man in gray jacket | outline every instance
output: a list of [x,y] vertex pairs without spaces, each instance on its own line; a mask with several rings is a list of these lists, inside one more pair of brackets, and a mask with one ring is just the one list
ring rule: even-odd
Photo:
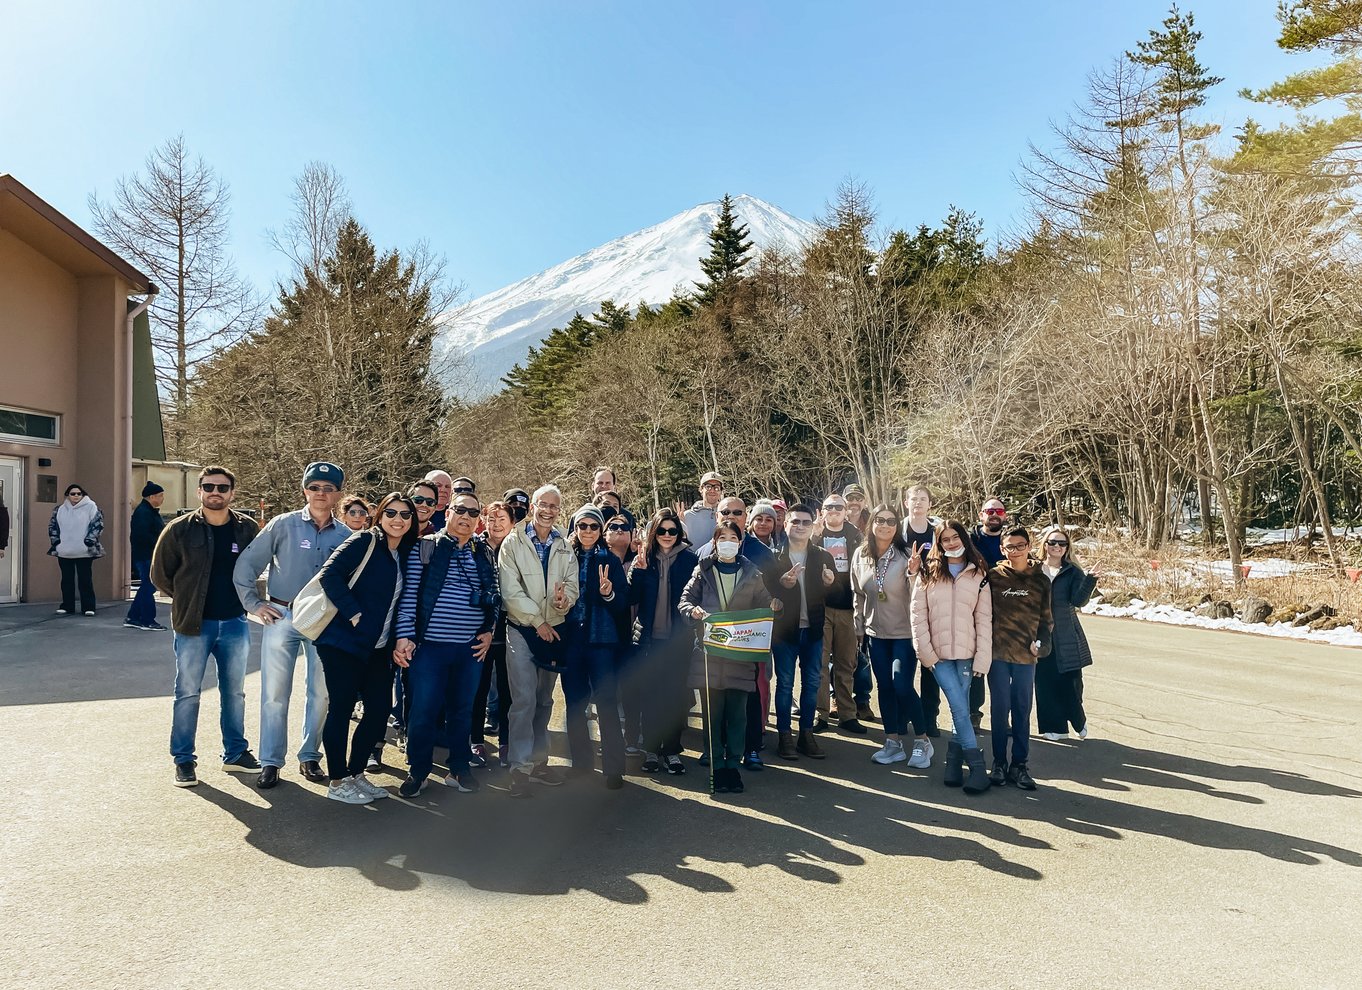
[[[298,755],[301,774],[313,783],[327,780],[321,768],[321,730],[326,715],[328,699],[323,672],[314,645],[297,631],[291,620],[291,602],[351,532],[333,514],[345,479],[341,468],[329,462],[314,462],[306,467],[301,485],[307,502],[305,508],[274,516],[237,560],[232,580],[245,610],[265,626],[261,644],[261,705],[260,774],[256,785],[262,789],[275,786],[286,756],[288,709],[299,646],[306,656],[307,682],[303,732]],[[257,593],[257,579],[266,572],[266,598]]]
[[695,502],[683,515],[683,524],[687,538],[697,551],[712,539],[713,532],[718,521],[717,508],[724,495],[724,481],[718,472],[708,472],[701,477],[699,489],[701,500]]

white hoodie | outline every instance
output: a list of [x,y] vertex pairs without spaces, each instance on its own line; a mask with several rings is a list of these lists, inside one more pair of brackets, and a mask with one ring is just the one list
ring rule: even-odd
[[98,505],[87,495],[73,505],[66,499],[56,509],[58,527],[60,536],[56,549],[56,556],[63,558],[84,558],[93,556],[91,548],[85,544],[90,525],[99,513]]

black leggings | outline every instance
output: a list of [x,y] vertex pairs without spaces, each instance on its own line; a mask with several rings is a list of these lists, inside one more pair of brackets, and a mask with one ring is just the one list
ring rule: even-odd
[[679,755],[682,751],[681,735],[686,726],[694,695],[688,684],[691,655],[694,650],[694,636],[688,629],[679,631],[670,639],[653,641],[642,646],[635,670],[640,680],[640,693],[644,703],[642,715],[645,751],[664,755]]
[[[322,733],[322,741],[327,763],[327,771],[332,780],[339,780],[363,772],[369,754],[384,736],[393,680],[390,647],[375,649],[364,657],[330,646],[318,644],[317,651],[323,667],[330,702]],[[347,736],[355,700],[363,701],[363,715],[351,738],[347,757]]]
[[75,612],[75,601],[76,587],[78,583],[82,612],[96,611],[96,601],[92,578],[92,568],[93,558],[64,558],[58,557],[58,561],[61,573],[61,607],[68,612]]
[[504,641],[492,643],[487,657],[482,666],[481,677],[473,707],[470,740],[472,744],[485,744],[485,728],[488,700],[492,678],[496,677],[498,699],[495,723],[498,727],[498,745],[504,754],[507,746],[508,720],[511,700],[506,663],[506,645]]

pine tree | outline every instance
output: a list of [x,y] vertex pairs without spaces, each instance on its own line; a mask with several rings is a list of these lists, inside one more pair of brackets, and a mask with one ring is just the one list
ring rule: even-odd
[[725,194],[721,202],[719,217],[709,235],[710,254],[699,262],[707,281],[694,283],[699,291],[698,300],[703,305],[711,305],[735,286],[742,276],[741,272],[750,260],[752,248],[747,225],[739,223],[730,194]]

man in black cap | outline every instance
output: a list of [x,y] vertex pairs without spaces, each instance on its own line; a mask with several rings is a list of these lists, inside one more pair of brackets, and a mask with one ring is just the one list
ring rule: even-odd
[[[286,758],[288,709],[299,648],[305,654],[307,691],[303,716],[303,730],[298,756],[300,771],[311,782],[326,782],[321,766],[321,733],[329,700],[323,672],[314,644],[295,628],[291,619],[292,601],[352,531],[333,515],[344,483],[344,472],[331,462],[313,462],[306,467],[302,481],[306,507],[274,516],[238,557],[232,579],[244,609],[265,627],[260,646],[261,700],[260,737],[261,772],[256,785],[263,789],[275,786]],[[258,593],[257,580],[265,572],[268,586],[265,599]]]
[[157,540],[165,524],[158,511],[165,499],[164,488],[149,480],[142,489],[142,499],[132,513],[130,524],[130,544],[132,561],[139,580],[139,587],[126,616],[124,626],[135,629],[164,631],[166,627],[158,623],[155,599],[155,588],[150,578],[151,561]]
[[513,524],[524,521],[529,511],[530,501],[528,493],[524,489],[514,488],[505,492],[503,499],[510,511]]

